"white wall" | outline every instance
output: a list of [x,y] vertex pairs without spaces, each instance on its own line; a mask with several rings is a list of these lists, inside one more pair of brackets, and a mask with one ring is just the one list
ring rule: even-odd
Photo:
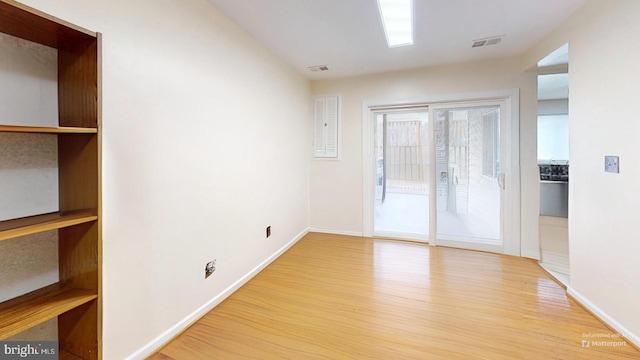
[[569,161],[569,136],[568,113],[568,99],[557,99],[553,100],[538,100],[538,136],[537,141],[538,160],[545,163],[557,160]]
[[311,205],[311,227],[349,233],[363,233],[362,164],[362,101],[402,101],[473,92],[520,88],[520,120],[521,148],[520,152],[522,187],[522,223],[521,232],[524,256],[539,257],[538,232],[539,192],[536,146],[536,79],[537,73],[523,71],[520,59],[511,58],[472,63],[448,65],[344,79],[317,81],[312,82],[312,94],[342,93],[341,156],[340,161],[312,161],[311,168],[310,201]]
[[[640,345],[640,313],[638,309],[640,269],[638,262],[640,255],[640,243],[638,233],[640,194],[637,190],[640,179],[640,164],[636,158],[640,148],[637,136],[640,132],[640,123],[637,119],[637,86],[640,82],[638,67],[640,60],[640,48],[629,43],[629,39],[640,32],[637,16],[640,12],[640,2],[633,0],[598,0],[589,2],[568,21],[530,51],[525,60],[532,64],[550,50],[566,42],[570,45],[570,62],[569,83],[571,94],[569,106],[570,120],[571,182],[569,197],[569,233],[571,285],[569,291],[634,342]],[[621,170],[619,174],[604,173],[604,155],[620,155]]]
[[538,116],[538,161],[541,163],[547,163],[559,161],[568,162],[570,158],[569,155],[569,117],[566,115],[546,115]]
[[[222,292],[284,246],[308,227],[308,180],[311,139],[310,128],[310,84],[203,0],[90,0],[23,0],[26,4],[103,34],[103,213],[104,359],[125,359]],[[204,281],[204,264],[216,257],[217,269],[213,276]],[[267,240],[264,233],[267,225],[272,225],[272,236]]]

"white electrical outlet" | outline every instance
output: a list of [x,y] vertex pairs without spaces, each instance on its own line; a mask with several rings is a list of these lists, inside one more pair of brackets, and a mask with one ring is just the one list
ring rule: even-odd
[[619,173],[619,157],[617,156],[605,156],[605,172],[614,173]]

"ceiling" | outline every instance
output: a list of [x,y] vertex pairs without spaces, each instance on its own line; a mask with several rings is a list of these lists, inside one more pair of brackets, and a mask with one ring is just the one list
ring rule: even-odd
[[[376,0],[208,0],[218,9],[304,75],[311,79],[343,77],[450,63],[457,63],[520,55],[560,24],[587,0],[414,0],[415,16],[415,45],[388,49],[377,9]],[[496,45],[475,48],[471,47],[473,40],[486,38],[504,35],[501,42]],[[330,71],[312,72],[307,68],[326,64]]]
[[539,68],[542,67],[549,67],[561,65],[568,65],[569,61],[569,47],[568,43],[563,45],[549,54],[545,57],[543,59],[539,60],[537,64]]
[[545,100],[568,99],[569,93],[569,80],[568,75],[569,53],[569,44],[565,44],[549,54],[538,62],[538,67],[539,69],[556,67],[564,65],[566,67],[558,73],[551,73],[538,75],[538,100]]

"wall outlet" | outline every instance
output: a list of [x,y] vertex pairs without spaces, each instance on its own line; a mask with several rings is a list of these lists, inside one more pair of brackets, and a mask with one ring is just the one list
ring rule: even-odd
[[267,226],[266,229],[266,236],[268,239],[271,235],[271,226]]
[[212,275],[215,271],[216,269],[216,259],[214,259],[206,264],[205,267],[205,279]]
[[617,156],[605,156],[605,172],[614,173],[619,173],[619,157]]

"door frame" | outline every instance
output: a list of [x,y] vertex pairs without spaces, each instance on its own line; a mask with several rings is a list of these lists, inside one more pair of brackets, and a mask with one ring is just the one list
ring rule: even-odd
[[[521,241],[520,230],[521,216],[520,195],[519,96],[519,89],[500,90],[446,95],[407,100],[392,100],[362,101],[362,156],[363,178],[363,236],[368,237],[373,237],[374,215],[374,182],[375,176],[374,157],[374,129],[373,112],[387,109],[407,109],[452,104],[496,101],[505,103],[505,124],[507,128],[502,130],[506,137],[507,145],[511,148],[508,152],[509,158],[504,160],[509,164],[510,173],[506,176],[503,209],[505,213],[503,231],[503,246],[502,253],[517,256],[521,256]],[[447,246],[446,242],[436,240],[426,239],[431,246],[440,245]],[[435,214],[430,210],[430,228],[435,229]],[[431,166],[431,178],[435,180],[435,167]],[[433,119],[429,118],[429,124],[433,130]],[[432,179],[431,186],[436,186]],[[493,250],[491,249],[477,249],[481,250]]]

